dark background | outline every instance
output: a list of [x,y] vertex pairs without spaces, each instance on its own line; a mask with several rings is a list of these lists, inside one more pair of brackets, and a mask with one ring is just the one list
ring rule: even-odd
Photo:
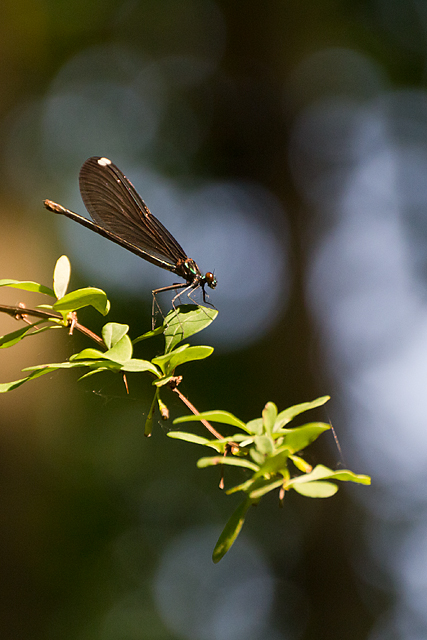
[[[217,535],[239,500],[219,492],[216,471],[195,469],[202,450],[166,438],[171,425],[156,417],[153,438],[144,439],[143,427],[152,392],[149,381],[130,376],[130,396],[126,396],[120,380],[94,377],[78,384],[72,371],[46,376],[0,398],[0,636],[9,639],[125,640],[182,638],[211,639],[418,639],[427,636],[427,557],[425,400],[427,343],[425,291],[427,179],[426,6],[414,0],[279,2],[7,0],[0,7],[0,140],[1,192],[0,277],[51,283],[54,261],[65,252],[73,265],[72,288],[90,285],[105,288],[113,305],[109,320],[130,324],[132,338],[150,328],[151,288],[171,283],[169,276],[43,210],[42,198],[50,198],[83,213],[76,183],[80,166],[91,155],[110,156],[131,179],[148,204],[204,269],[216,270],[219,288],[210,295],[220,314],[215,329],[199,340],[216,348],[210,360],[187,367],[181,389],[200,410],[223,408],[246,420],[258,417],[269,399],[281,409],[329,393],[333,400],[309,418],[332,422],[342,446],[342,456],[328,433],[310,451],[310,461],[372,475],[373,487],[342,487],[336,497],[323,501],[288,495],[282,510],[271,496],[249,513],[243,532],[228,556],[216,567],[209,560]],[[18,379],[24,366],[60,360],[89,345],[83,338],[52,334],[31,338],[1,354],[1,382]],[[3,304],[41,303],[40,297],[2,288]],[[98,331],[103,321],[89,310],[79,319]],[[184,413],[175,396],[165,394],[173,418]],[[1,334],[19,326],[3,315]],[[136,355],[150,358],[161,346],[159,342]]]

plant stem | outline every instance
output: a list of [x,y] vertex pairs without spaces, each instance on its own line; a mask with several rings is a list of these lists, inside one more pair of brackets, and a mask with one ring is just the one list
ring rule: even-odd
[[[198,411],[194,406],[179,390],[175,385],[172,389],[178,396],[180,399],[194,415],[201,415]],[[201,422],[215,438],[220,440],[224,438],[222,435],[212,427],[208,421],[201,419]]]
[[[56,320],[63,320],[62,316],[48,311],[38,309],[28,308],[22,305],[23,304],[16,306],[0,305],[0,312],[3,312],[13,317],[18,320],[24,319],[24,316],[31,316],[40,318],[46,320],[53,318]],[[107,349],[107,348],[102,338],[74,319],[69,321],[69,326],[85,335],[96,342],[104,348]]]

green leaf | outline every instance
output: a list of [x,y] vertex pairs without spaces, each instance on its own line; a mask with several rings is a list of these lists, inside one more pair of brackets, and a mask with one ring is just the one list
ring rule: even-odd
[[211,324],[218,314],[217,310],[191,304],[181,305],[175,310],[170,311],[164,320],[165,350],[166,353],[170,352],[178,343],[199,332]]
[[214,563],[218,563],[231,547],[235,541],[241,530],[245,520],[246,513],[253,502],[249,499],[247,499],[239,505],[230,518],[224,528],[215,546],[212,557]]
[[[110,360],[121,365],[131,362],[132,350],[132,344],[129,338],[125,333],[112,348],[104,352],[93,348],[87,348],[78,353],[71,356],[70,361],[85,359],[99,359]],[[135,366],[135,371],[147,370],[148,367],[140,368],[140,363],[146,361],[136,361],[139,362],[129,366]]]
[[289,455],[289,457],[297,468],[304,473],[308,473],[312,471],[312,466],[299,456],[293,455]]
[[99,360],[103,361],[103,366],[110,368],[106,363],[110,361],[117,365],[114,369],[129,372],[141,372],[148,371],[154,374],[157,378],[161,377],[159,370],[150,362],[145,360],[133,358],[128,359],[121,362],[117,359],[117,354],[114,358],[110,356],[114,354],[113,348],[106,352],[101,351],[93,348],[87,348],[78,353],[71,356],[70,359],[71,362],[90,359],[98,361]]
[[280,434],[284,434],[283,441],[283,445],[293,453],[303,450],[305,448],[319,437],[324,432],[331,428],[330,424],[322,423],[309,423],[305,425],[291,429],[284,429],[279,432]]
[[165,354],[153,358],[152,361],[155,365],[159,366],[163,373],[168,374],[170,370],[170,362],[172,358],[177,354],[181,353],[190,347],[188,344],[184,344],[173,351],[173,353]]
[[141,341],[145,340],[163,333],[165,328],[164,324],[163,326],[158,327],[155,329],[149,331],[136,338],[132,341],[134,345]]
[[289,454],[287,451],[282,451],[277,454],[266,459],[263,464],[255,474],[253,478],[257,478],[262,476],[280,473],[280,472],[285,473],[287,468],[287,465]]
[[205,457],[198,460],[197,465],[198,468],[206,468],[210,466],[215,466],[221,464],[229,466],[241,467],[251,469],[252,471],[256,471],[260,468],[256,465],[248,460],[235,457],[213,456],[211,457]]
[[266,457],[255,448],[251,447],[249,451],[250,455],[252,459],[256,464],[260,466],[264,463]]
[[192,361],[204,359],[211,355],[214,349],[208,346],[196,346],[182,345],[182,346],[167,354],[153,358],[152,362],[160,367],[166,375],[172,374],[176,367],[190,361]]
[[301,484],[324,479],[329,478],[333,476],[335,472],[327,467],[323,465],[316,465],[316,467],[310,472],[293,478],[288,482],[288,486],[291,486],[295,484]]
[[201,413],[196,416],[192,415],[184,416],[177,418],[172,422],[175,424],[192,421],[197,421],[203,419],[214,422],[232,425],[241,429],[247,431],[245,423],[240,420],[235,416],[227,411],[219,410],[214,410],[212,411],[206,411]]
[[321,406],[327,402],[330,398],[330,396],[323,396],[311,402],[307,402],[292,406],[279,413],[276,419],[274,427],[274,431],[277,431],[283,427],[295,417],[300,414],[311,409]]
[[122,362],[121,370],[127,372],[133,372],[137,373],[141,372],[148,371],[154,374],[158,378],[162,375],[157,368],[150,362],[145,360],[133,358],[123,363]]
[[109,350],[105,352],[104,357],[118,363],[123,364],[131,359],[132,355],[133,349],[132,343],[128,335],[123,335]]
[[197,345],[199,346],[191,346],[183,352],[180,353],[172,352],[173,356],[170,361],[169,366],[169,370],[175,370],[177,366],[178,366],[187,362],[205,359],[211,355],[214,351],[213,347],[207,346]]
[[[37,329],[34,328],[36,326],[47,321],[41,320],[36,323],[23,327],[23,328],[9,334],[0,337],[0,348],[7,348],[12,346],[21,340],[25,337],[29,336],[33,336],[48,330],[55,329],[61,329],[62,327],[56,324],[54,325],[43,326]],[[31,329],[34,329],[34,330],[28,333]]]
[[47,368],[46,369],[35,371],[28,376],[22,379],[15,381],[7,383],[0,383],[0,393],[3,393],[14,390],[26,382],[46,374],[54,370],[55,369],[51,369]]
[[37,322],[5,335],[0,337],[0,348],[7,348],[12,346],[16,344],[25,337],[28,332],[35,326],[40,322]]
[[338,486],[333,483],[321,481],[317,481],[304,484],[294,484],[292,487],[296,492],[304,496],[314,498],[325,498],[333,496],[338,490]]
[[245,429],[247,433],[260,435],[262,434],[264,430],[264,426],[263,419],[261,418],[256,418],[246,423],[246,425]]
[[77,353],[70,356],[69,360],[72,362],[76,360],[85,360],[90,359],[97,360],[105,358],[105,353],[107,352],[102,351],[92,348],[87,348]]
[[339,471],[334,472],[333,476],[329,476],[337,480],[342,481],[348,481],[361,484],[367,485],[371,485],[371,477],[367,475],[363,474],[356,474],[349,470],[345,470]]
[[217,441],[213,441],[208,439],[188,432],[171,431],[167,433],[168,437],[179,440],[210,447],[219,452],[225,449],[225,445],[221,446]]
[[16,288],[23,290],[45,294],[55,298],[56,297],[52,289],[38,283],[30,281],[20,281],[8,279],[0,279],[0,287],[5,286]]
[[284,481],[282,477],[281,479],[277,480],[273,479],[268,480],[264,483],[263,483],[261,487],[255,489],[249,493],[250,498],[254,499],[258,499],[270,492],[275,490],[283,485]]
[[103,315],[105,315],[109,312],[110,306],[106,293],[99,289],[91,287],[79,289],[64,295],[61,299],[54,303],[53,308],[61,313],[66,314],[88,306],[93,306],[97,311]]
[[102,336],[105,343],[108,349],[109,349],[119,342],[123,336],[127,334],[129,330],[129,326],[128,325],[111,322],[104,325],[102,329]]
[[265,430],[267,434],[271,434],[273,430],[274,424],[278,413],[277,406],[272,402],[268,402],[265,406],[262,412],[263,422]]
[[311,473],[306,474],[293,478],[289,481],[288,486],[293,486],[296,484],[301,484],[314,481],[326,479],[332,479],[342,481],[348,481],[367,485],[371,484],[371,479],[368,475],[356,474],[349,470],[334,471],[323,465],[317,465]]
[[259,436],[254,436],[254,443],[257,450],[264,456],[272,456],[274,449],[274,441],[269,436],[265,435]]
[[[42,372],[54,371],[58,369],[69,369],[87,366],[91,367],[96,366],[96,361],[90,360],[79,360],[74,362],[67,361],[59,363],[54,363],[38,365],[24,368],[23,371],[44,371]],[[107,366],[106,361],[101,361],[101,365],[105,367]],[[111,363],[113,365],[117,363]]]
[[54,271],[53,280],[53,289],[55,294],[58,299],[62,298],[66,293],[68,286],[70,278],[71,272],[71,267],[70,262],[67,256],[63,255],[57,260]]

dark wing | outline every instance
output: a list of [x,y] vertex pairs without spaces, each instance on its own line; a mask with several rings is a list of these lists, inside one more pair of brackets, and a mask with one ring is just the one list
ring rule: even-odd
[[161,266],[172,267],[187,257],[181,246],[161,223],[151,213],[131,183],[117,167],[109,159],[98,157],[91,157],[83,165],[80,171],[79,180],[80,191],[84,204],[94,222],[140,249],[154,259],[153,261]]

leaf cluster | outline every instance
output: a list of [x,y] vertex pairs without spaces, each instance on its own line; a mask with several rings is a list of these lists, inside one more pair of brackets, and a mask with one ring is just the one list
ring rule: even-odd
[[334,471],[322,465],[318,465],[313,469],[299,453],[307,447],[331,426],[321,422],[311,422],[298,427],[287,428],[288,423],[299,414],[323,405],[329,400],[329,396],[324,396],[315,400],[290,407],[279,413],[274,402],[267,402],[262,412],[262,416],[245,423],[232,414],[225,411],[208,411],[195,416],[185,416],[175,419],[175,424],[204,419],[236,427],[240,430],[230,436],[220,439],[210,439],[201,437],[188,432],[168,432],[169,437],[201,445],[216,450],[216,455],[200,458],[197,464],[199,468],[221,465],[239,467],[244,469],[251,474],[249,478],[227,490],[227,495],[242,491],[246,496],[234,512],[223,531],[216,545],[213,555],[214,562],[218,562],[233,544],[243,525],[247,510],[269,492],[278,490],[281,503],[286,491],[293,490],[304,496],[314,498],[325,498],[334,495],[339,487],[330,480],[370,484],[370,477],[363,475],[357,475],[348,470]]
[[[55,299],[52,304],[41,304],[30,310],[23,307],[13,314],[27,321],[27,326],[6,335],[0,337],[0,348],[12,347],[23,339],[44,331],[61,328],[71,331],[80,330],[98,343],[100,348],[86,348],[72,356],[64,362],[47,363],[27,367],[22,370],[28,375],[18,380],[0,384],[0,392],[7,392],[17,388],[26,382],[57,370],[83,368],[88,369],[78,380],[103,372],[138,373],[148,372],[154,379],[152,384],[156,387],[152,405],[145,425],[145,435],[150,436],[154,409],[157,403],[164,414],[166,405],[160,399],[159,389],[163,386],[171,383],[176,379],[175,372],[178,367],[185,363],[206,358],[213,352],[213,348],[208,346],[192,346],[180,343],[209,325],[215,318],[218,311],[194,305],[182,305],[168,314],[164,320],[163,325],[131,340],[128,325],[111,322],[106,323],[102,329],[102,338],[96,335],[77,322],[77,311],[86,307],[91,306],[104,316],[109,313],[110,303],[105,292],[97,288],[89,287],[67,292],[71,271],[69,260],[65,255],[57,261],[54,272],[52,289],[38,283],[28,281],[0,280],[0,287],[5,286],[17,288],[27,291],[37,292]],[[133,345],[163,333],[165,338],[164,353],[150,360],[141,359],[133,357]],[[37,322],[30,323],[27,319],[29,315],[39,315]]]
[[[150,375],[155,394],[145,423],[145,435],[151,435],[154,410],[158,406],[163,417],[168,417],[168,410],[160,395],[162,388],[168,386],[178,393],[179,397],[194,414],[176,418],[174,425],[194,421],[202,422],[214,437],[210,438],[183,431],[169,431],[168,437],[214,449],[215,454],[198,459],[198,468],[238,466],[246,476],[240,483],[226,490],[227,495],[242,492],[245,497],[228,521],[214,549],[213,560],[217,563],[234,543],[243,525],[249,507],[272,491],[278,491],[281,504],[286,492],[292,490],[306,497],[325,498],[334,495],[338,489],[336,481],[348,481],[368,485],[371,478],[346,470],[334,471],[320,464],[313,469],[301,453],[331,425],[320,422],[311,422],[291,429],[288,424],[298,415],[323,405],[329,396],[290,407],[280,412],[272,401],[266,404],[261,416],[246,423],[227,411],[217,410],[199,413],[177,389],[181,377],[176,375],[177,368],[186,363],[207,358],[213,351],[212,346],[192,346],[182,342],[209,325],[218,316],[216,310],[194,305],[182,305],[168,314],[162,325],[132,340],[129,335],[129,325],[109,322],[102,327],[102,338],[78,322],[76,312],[90,305],[105,317],[111,308],[105,291],[91,287],[68,292],[71,269],[68,258],[63,256],[56,262],[52,288],[30,281],[0,280],[0,287],[6,286],[39,293],[55,300],[50,304],[41,304],[32,309],[22,306],[14,308],[0,305],[0,310],[26,322],[26,326],[6,335],[0,337],[0,348],[9,348],[26,338],[48,330],[65,329],[71,333],[76,330],[81,331],[96,343],[97,347],[86,348],[63,362],[49,363],[26,367],[23,371],[27,374],[24,378],[0,385],[0,392],[8,392],[33,379],[60,369],[86,368],[80,380],[102,372],[119,373],[126,379],[126,373],[142,373]],[[150,360],[135,358],[133,354],[134,344],[153,338],[160,334],[164,335],[164,352]],[[232,435],[224,437],[210,425],[210,421],[236,429]],[[30,322],[29,317],[37,317],[37,322]]]

